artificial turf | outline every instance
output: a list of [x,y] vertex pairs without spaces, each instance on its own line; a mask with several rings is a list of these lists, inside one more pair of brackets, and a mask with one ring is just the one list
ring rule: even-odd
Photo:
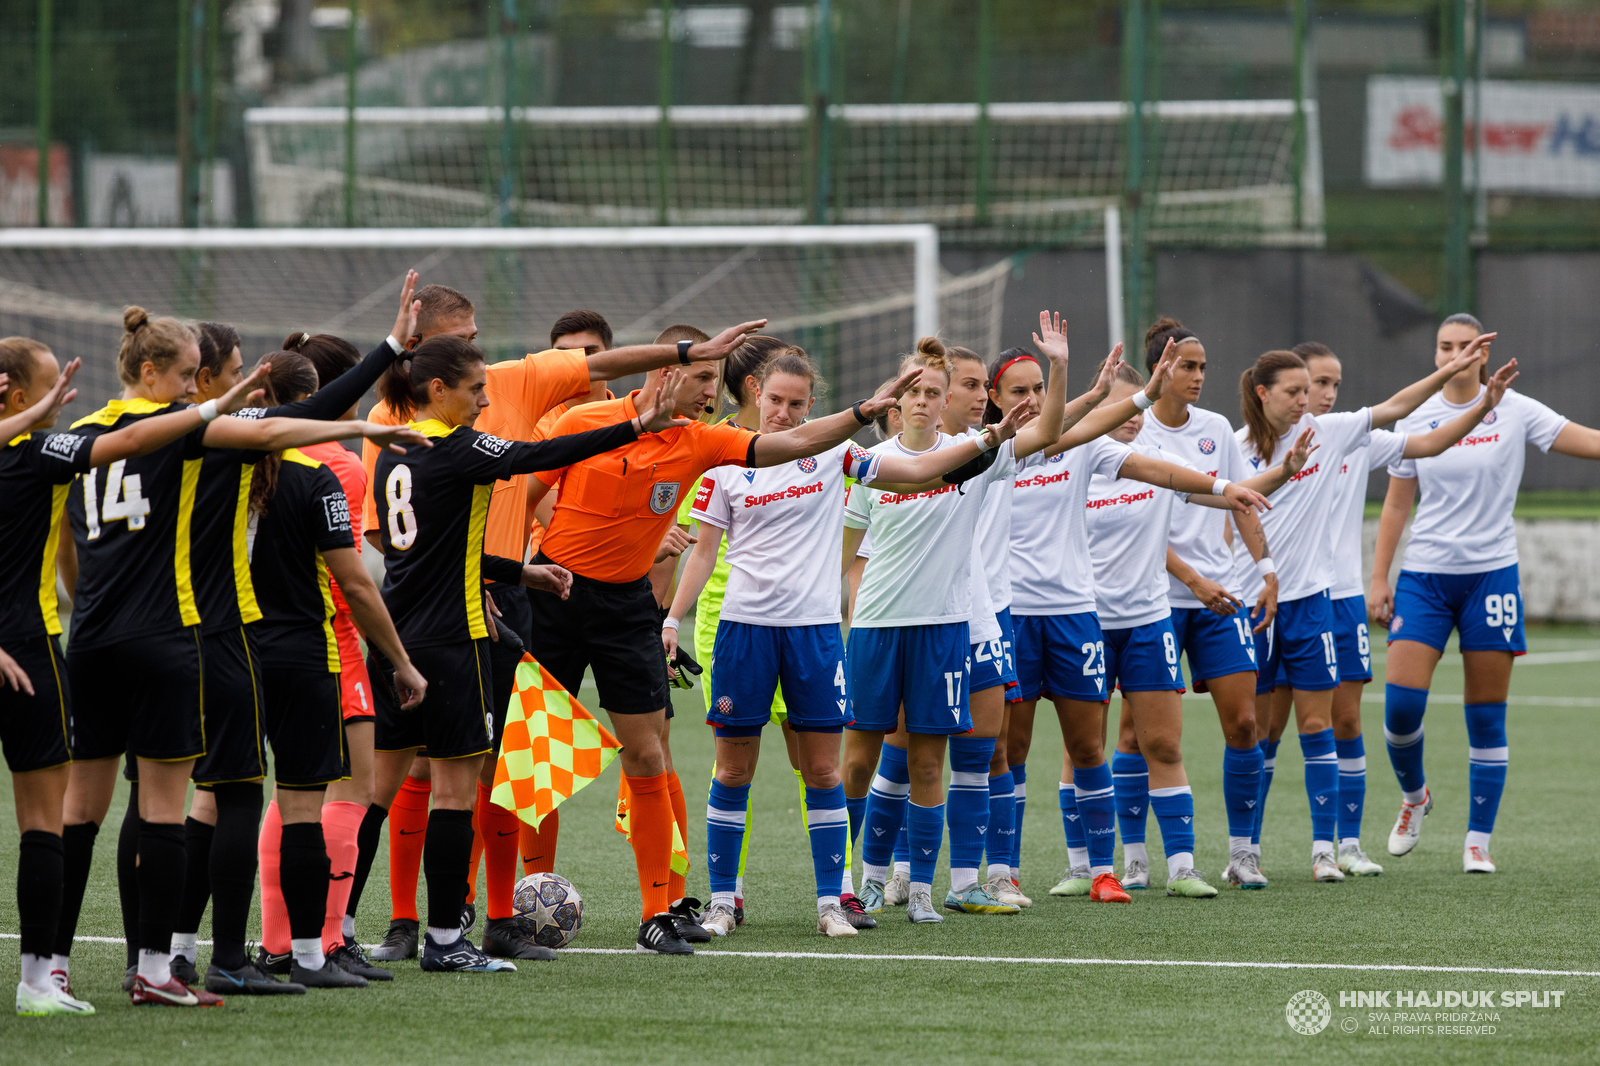
[[[611,826],[616,768],[564,807],[557,868],[586,894],[585,922],[574,948],[624,950],[617,954],[571,953],[503,975],[422,975],[414,962],[395,964],[396,981],[368,989],[272,998],[231,997],[222,1010],[132,1010],[120,989],[123,945],[80,941],[73,958],[73,986],[100,1010],[88,1019],[0,1017],[0,1062],[440,1062],[681,1063],[858,1062],[1130,1063],[1427,1062],[1591,1063],[1600,1058],[1600,977],[1274,968],[1269,963],[1519,968],[1598,972],[1594,767],[1600,763],[1600,629],[1531,629],[1532,662],[1515,670],[1509,719],[1511,772],[1492,848],[1500,873],[1467,877],[1458,865],[1466,820],[1466,736],[1458,703],[1433,702],[1427,720],[1427,766],[1437,802],[1415,853],[1395,860],[1383,848],[1398,797],[1383,749],[1381,701],[1364,705],[1369,778],[1364,844],[1387,872],[1340,885],[1314,885],[1309,878],[1309,829],[1298,748],[1287,736],[1267,808],[1263,864],[1273,883],[1265,892],[1224,891],[1215,901],[1168,899],[1156,888],[1123,907],[1048,896],[1066,860],[1054,787],[1061,746],[1052,716],[1042,714],[1031,760],[1022,881],[1036,905],[1015,918],[949,915],[941,926],[910,926],[896,907],[854,941],[829,941],[816,934],[811,867],[796,782],[774,737],[752,791],[746,925],[688,959],[632,955],[638,897],[630,849]],[[1492,1025],[1494,1033],[1395,1032],[1402,1020],[1340,1005],[1339,992],[1476,990],[1564,992],[1560,1007],[1495,1007],[1495,1019],[1451,1019],[1451,1025]],[[1197,811],[1197,867],[1219,885],[1225,854],[1220,732],[1209,701],[1187,700],[1185,750]],[[673,750],[690,809],[690,891],[705,894],[703,807],[711,759],[698,692],[678,693]],[[119,936],[113,847],[125,796],[119,795],[101,835],[79,933]],[[1289,997],[1309,988],[1331,999],[1333,1024],[1313,1037],[1294,1032],[1284,1017]],[[387,857],[380,853],[357,927],[363,942],[379,940],[387,924]],[[1445,658],[1432,691],[1461,693],[1459,659]],[[0,940],[0,980],[16,980],[16,940]],[[0,871],[14,871],[16,831],[0,832]],[[16,915],[11,892],[0,893],[0,933],[15,934]],[[1537,663],[1537,653],[1590,651],[1594,660]],[[1153,966],[1147,961],[1234,962],[1237,967]],[[816,958],[732,956],[733,952],[816,953]],[[9,787],[0,786],[0,819],[11,827]],[[1152,818],[1147,839],[1159,873],[1159,831]],[[965,959],[872,959],[876,955],[961,956]],[[996,959],[1133,961],[1122,965]]]

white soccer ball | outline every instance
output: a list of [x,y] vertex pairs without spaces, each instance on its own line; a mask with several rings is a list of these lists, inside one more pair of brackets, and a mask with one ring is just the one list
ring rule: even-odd
[[554,949],[568,946],[581,928],[583,901],[578,891],[567,879],[552,873],[536,873],[524,877],[515,884],[513,897],[514,919],[536,943]]

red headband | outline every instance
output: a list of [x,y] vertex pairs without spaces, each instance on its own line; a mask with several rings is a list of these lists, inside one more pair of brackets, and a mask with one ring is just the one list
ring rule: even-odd
[[1022,354],[1011,359],[1000,366],[989,383],[989,388],[997,388],[999,381],[1010,367],[1022,361],[1038,362],[1036,358],[1027,354]]

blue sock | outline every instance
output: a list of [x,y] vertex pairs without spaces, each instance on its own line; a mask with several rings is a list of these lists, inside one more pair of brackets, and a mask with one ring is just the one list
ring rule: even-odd
[[867,797],[852,798],[847,796],[845,801],[849,824],[849,837],[852,847],[858,841],[867,803]]
[[713,893],[735,893],[737,885],[739,857],[743,842],[750,785],[731,787],[712,779],[707,814],[707,843],[710,886]]
[[862,857],[865,866],[886,868],[891,864],[895,837],[904,819],[910,791],[909,775],[905,751],[885,744],[882,750],[878,771],[869,790],[863,821]]
[[1069,852],[1075,850],[1086,851],[1088,846],[1084,825],[1077,804],[1075,785],[1061,782],[1058,786],[1058,799],[1062,816],[1064,833]]
[[1239,839],[1250,838],[1255,835],[1255,809],[1260,801],[1264,756],[1261,748],[1254,746],[1242,750],[1225,746],[1223,765],[1223,791],[1228,821],[1228,836]]
[[1390,760],[1402,790],[1410,802],[1419,802],[1427,785],[1423,766],[1423,720],[1428,698],[1427,690],[1391,684],[1385,684],[1385,737]]
[[1091,871],[1092,875],[1111,871],[1116,839],[1116,817],[1114,791],[1109,764],[1103,762],[1097,766],[1088,769],[1074,767],[1075,788],[1078,810],[1082,817],[1088,842]]
[[893,860],[897,867],[900,863],[909,863],[910,855],[910,846],[904,811],[902,811],[900,824],[896,834],[893,849]]
[[975,883],[982,858],[990,814],[988,772],[995,745],[994,739],[957,736],[949,740],[951,774],[946,800],[946,818],[949,831],[952,886],[957,892]]
[[1508,743],[1505,725],[1506,702],[1465,704],[1466,722],[1469,741],[1469,791],[1471,799],[1468,826],[1469,832],[1492,833],[1508,770]]
[[1020,851],[1024,818],[1026,807],[1026,783],[1027,777],[1025,764],[1015,764],[1010,767],[1014,783],[1015,805],[1015,815],[1013,839],[1013,849],[1009,864],[1014,876],[1020,868]]
[[1340,841],[1355,840],[1360,837],[1366,782],[1366,763],[1363,738],[1359,735],[1352,739],[1335,741],[1338,762],[1339,784],[1338,835]]
[[1304,759],[1305,786],[1310,807],[1313,842],[1335,843],[1339,795],[1338,767],[1332,728],[1315,733],[1298,735]]
[[847,824],[847,815],[842,784],[825,789],[806,788],[806,812],[818,897],[838,897],[841,891]]
[[1194,845],[1194,807],[1191,788],[1186,786],[1151,789],[1149,801],[1160,827],[1165,855],[1169,861],[1169,877],[1174,873],[1172,860],[1178,855],[1187,855],[1188,859],[1178,865],[1192,868]]
[[910,873],[910,882],[931,885],[942,842],[945,816],[945,805],[941,804],[928,808],[910,802],[907,813],[908,834],[911,846]]
[[1252,834],[1252,844],[1259,848],[1264,818],[1265,801],[1270,790],[1274,773],[1276,756],[1280,741],[1262,740],[1259,745],[1263,758],[1260,792],[1255,804]]
[[1111,766],[1119,834],[1124,843],[1143,843],[1145,839],[1146,822],[1150,800],[1147,763],[1142,755],[1114,751],[1111,761]]
[[1003,866],[1009,874],[1011,858],[1015,850],[1015,835],[1014,822],[1017,807],[1013,774],[1009,771],[989,778],[989,821],[985,844],[985,851],[990,871]]

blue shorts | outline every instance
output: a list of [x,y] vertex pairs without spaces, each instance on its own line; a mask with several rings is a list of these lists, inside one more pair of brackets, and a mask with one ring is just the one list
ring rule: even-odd
[[1281,645],[1277,639],[1279,632],[1279,621],[1275,615],[1273,622],[1259,634],[1255,634],[1254,638],[1257,642],[1257,695],[1271,692],[1276,685],[1287,684],[1287,680],[1282,676]]
[[1453,627],[1460,635],[1460,651],[1508,651],[1519,655],[1526,652],[1518,567],[1514,565],[1497,570],[1472,574],[1431,574],[1402,571],[1395,590],[1394,615],[1387,640],[1413,640],[1443,651]]
[[[852,729],[889,732],[896,730],[902,706],[909,733],[944,735],[966,733],[972,730],[967,687],[968,658],[971,652],[968,623],[961,623],[882,628],[852,627],[848,639],[849,690],[853,701],[855,719]],[[790,721],[793,726],[795,711],[791,702]]]
[[774,627],[724,620],[718,625],[713,652],[719,667],[711,673],[711,705],[706,722],[717,727],[759,727],[770,721],[774,692],[781,681],[790,727],[799,731],[834,731],[852,719],[844,665],[844,648],[838,623],[790,627]]
[[[969,686],[971,692],[983,691],[989,688],[1003,686],[1011,690],[1016,690],[1017,680],[1013,651],[1014,637],[1009,609],[996,612],[996,620],[1002,635],[994,641],[971,644],[971,662],[969,668]],[[1010,691],[1006,695],[1008,699],[1015,699],[1015,691]]]
[[1333,632],[1333,614],[1329,592],[1325,591],[1288,601],[1280,601],[1274,624],[1276,647],[1272,650],[1280,666],[1272,673],[1263,670],[1262,677],[1275,677],[1278,684],[1304,691],[1321,691],[1338,687],[1340,682],[1338,660]]
[[1334,634],[1340,681],[1371,682],[1373,675],[1370,665],[1371,656],[1365,597],[1357,595],[1333,600],[1331,605],[1332,609]]
[[1135,627],[1104,630],[1104,655],[1108,689],[1115,686],[1124,692],[1157,691],[1184,691],[1185,686],[1179,665],[1178,648],[1170,617]]
[[1091,611],[1067,615],[1017,615],[1013,620],[1015,631],[1015,661],[1018,680],[1016,700],[1035,700],[1042,696],[1087,701],[1104,701],[1108,699],[1103,635],[1096,613]]
[[1219,616],[1206,608],[1177,608],[1172,611],[1171,622],[1180,654],[1186,655],[1191,679],[1199,682],[1243,672],[1255,673],[1257,649],[1248,612],[1242,609],[1227,617]]

